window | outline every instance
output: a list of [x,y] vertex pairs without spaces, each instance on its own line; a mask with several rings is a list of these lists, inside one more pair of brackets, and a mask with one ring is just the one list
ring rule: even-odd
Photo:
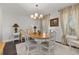
[[70,15],[69,17],[68,24],[69,29],[68,27],[69,31],[70,36],[71,35],[75,35],[75,21],[72,15]]

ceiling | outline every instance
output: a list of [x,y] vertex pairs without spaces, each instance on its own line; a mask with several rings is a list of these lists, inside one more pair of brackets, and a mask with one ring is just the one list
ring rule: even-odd
[[[75,5],[73,4],[75,3],[22,3],[18,5],[22,6],[27,12],[27,14],[31,14],[36,12],[46,14],[48,14],[52,12],[52,13],[61,9],[68,6]],[[36,8],[36,4],[39,6],[37,7]]]
[[[44,14],[47,14],[52,13],[61,9],[68,6],[74,5],[76,3],[0,3],[0,7],[1,7],[6,11],[14,12],[19,13],[24,13],[28,15],[29,15],[36,12]],[[34,6],[37,4],[38,4],[38,7]]]

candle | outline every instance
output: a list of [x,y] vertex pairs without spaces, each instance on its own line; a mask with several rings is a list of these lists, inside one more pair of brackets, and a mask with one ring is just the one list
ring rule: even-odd
[[43,37],[45,37],[45,35],[47,34],[43,33]]

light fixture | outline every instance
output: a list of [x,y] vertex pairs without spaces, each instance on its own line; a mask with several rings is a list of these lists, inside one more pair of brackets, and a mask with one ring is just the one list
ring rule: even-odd
[[[30,15],[31,18],[34,19],[42,19],[43,18],[43,14],[40,14],[36,12],[35,13]],[[36,4],[35,7],[38,7],[38,4]]]

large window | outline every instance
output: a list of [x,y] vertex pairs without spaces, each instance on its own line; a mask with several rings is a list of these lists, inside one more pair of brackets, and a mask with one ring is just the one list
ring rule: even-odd
[[72,35],[76,35],[75,32],[75,21],[72,15],[70,15],[69,17],[68,24],[69,29],[68,27],[69,31],[69,34]]

